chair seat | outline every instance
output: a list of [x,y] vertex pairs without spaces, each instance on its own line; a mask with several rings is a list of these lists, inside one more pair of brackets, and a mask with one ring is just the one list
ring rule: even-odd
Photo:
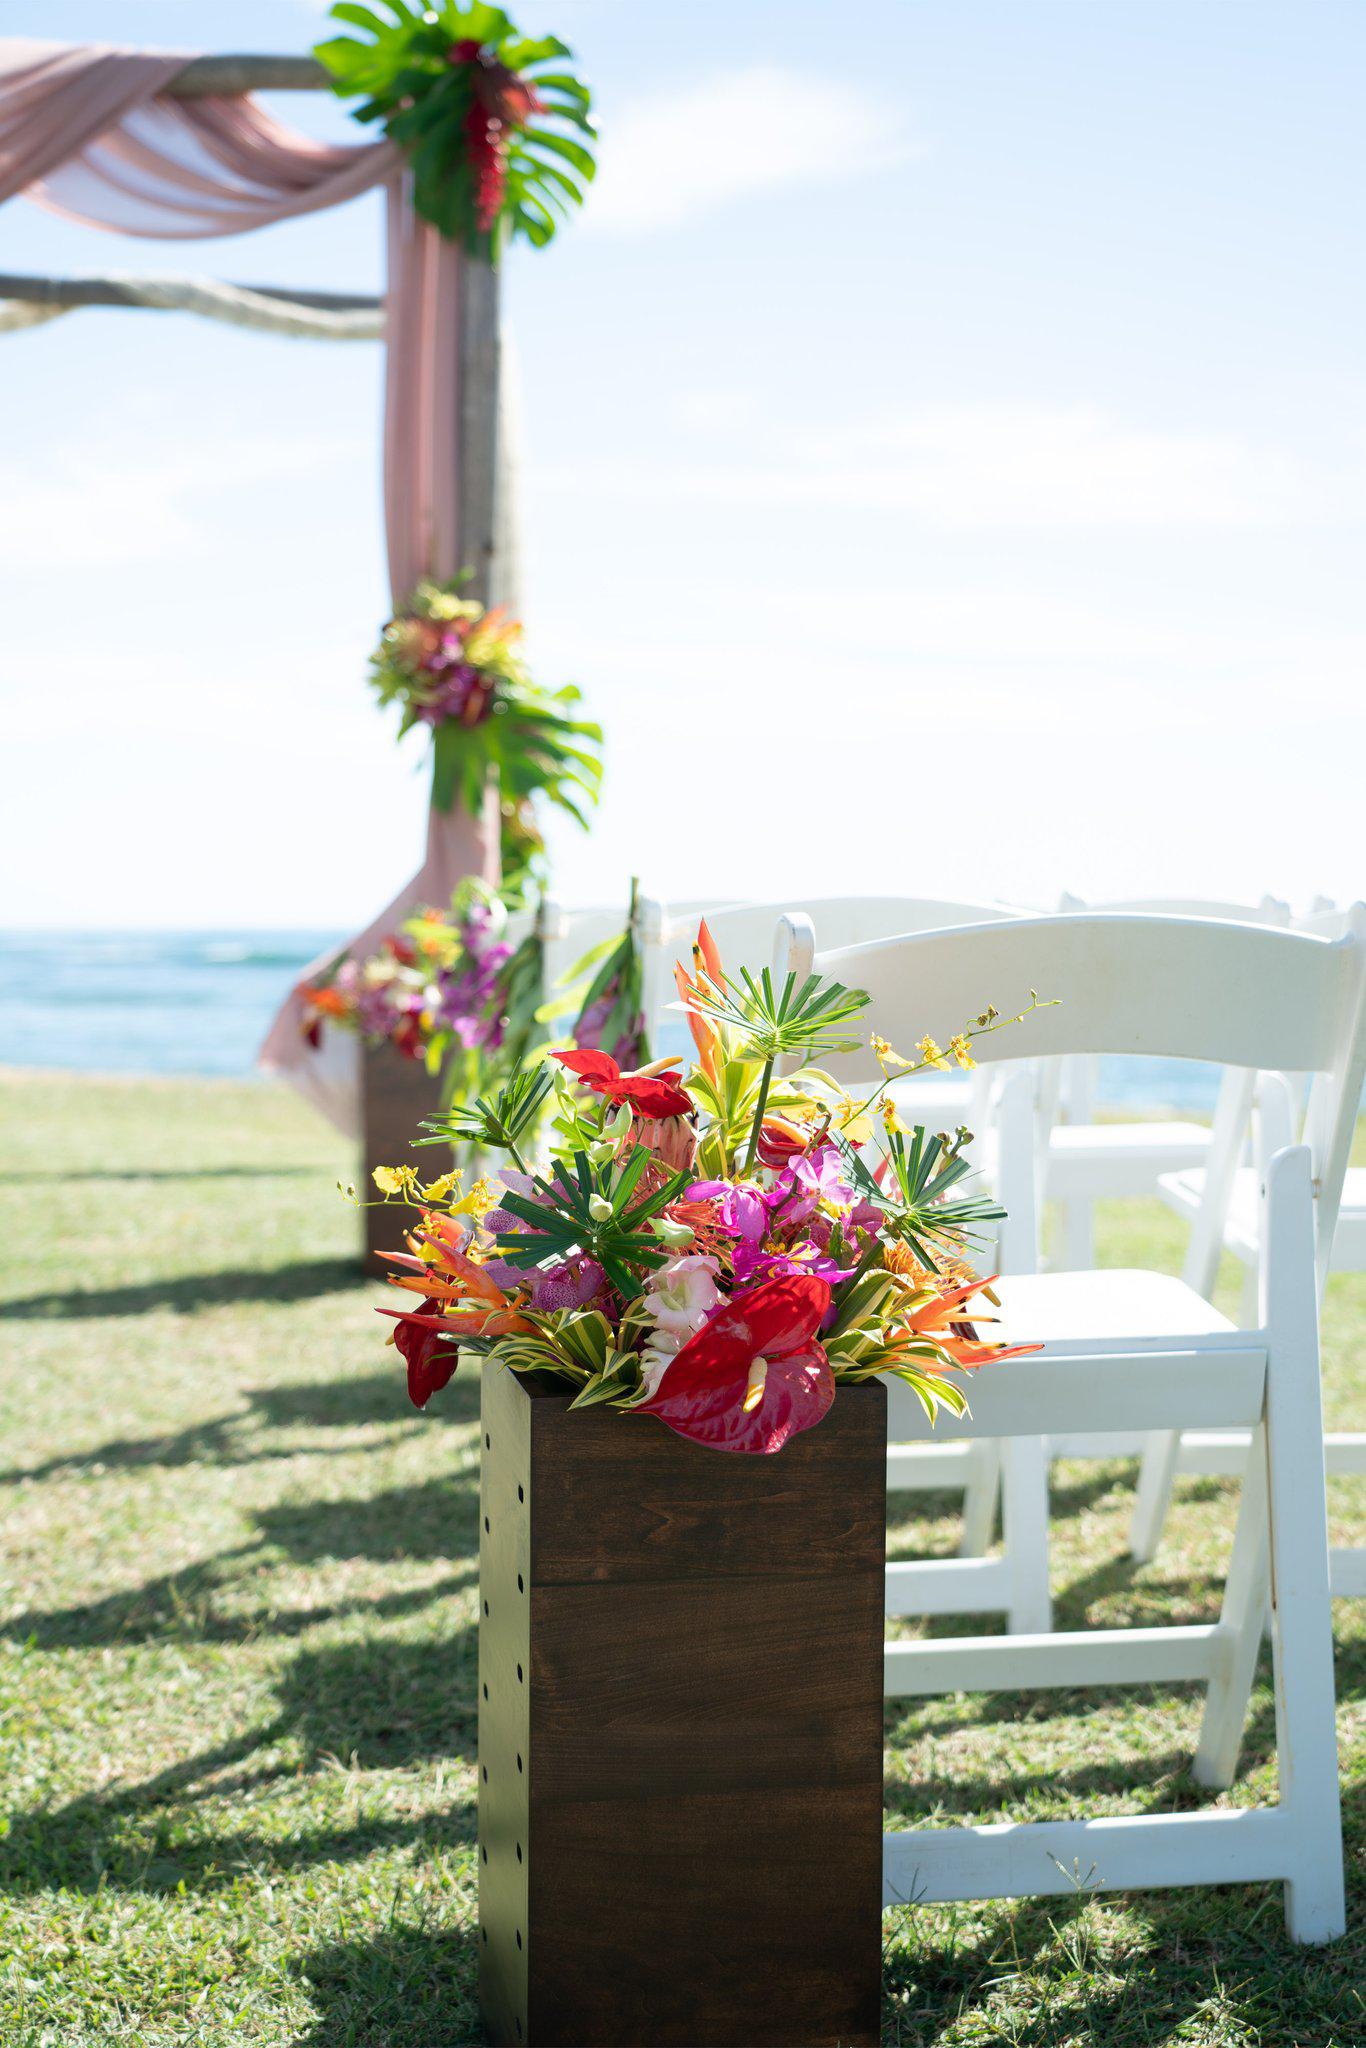
[[[1342,1200],[1334,1239],[1332,1265],[1335,1271],[1366,1271],[1366,1168],[1351,1168],[1345,1174]],[[1260,1234],[1260,1176],[1255,1168],[1243,1167],[1236,1172],[1225,1224],[1225,1243],[1244,1261],[1255,1262]],[[1169,1208],[1187,1219],[1195,1217],[1203,1198],[1205,1176],[1203,1169],[1188,1169],[1159,1176],[1158,1193]]]
[[1013,1342],[1043,1343],[1049,1356],[1127,1345],[1130,1340],[1147,1348],[1179,1348],[1214,1335],[1238,1336],[1237,1327],[1180,1278],[1144,1270],[1107,1269],[1001,1277],[994,1285],[1001,1302],[999,1328],[991,1332]]

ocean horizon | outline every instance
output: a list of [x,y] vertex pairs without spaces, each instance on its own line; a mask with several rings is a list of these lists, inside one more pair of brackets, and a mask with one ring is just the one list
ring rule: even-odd
[[[88,931],[0,930],[0,1065],[122,1075],[169,1075],[248,1078],[257,1072],[256,1055],[276,1008],[311,960],[348,936],[336,929],[246,929]],[[1099,1099],[1105,1105],[1209,1112],[1218,1086],[1216,1070],[1175,1060],[1103,1059],[1100,1066]]]

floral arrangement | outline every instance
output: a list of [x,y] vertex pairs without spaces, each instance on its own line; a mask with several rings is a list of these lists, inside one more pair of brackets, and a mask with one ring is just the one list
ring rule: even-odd
[[326,979],[304,986],[303,1030],[315,1046],[327,1021],[355,1031],[373,1043],[389,1042],[405,1057],[424,1060],[434,1072],[452,1051],[487,1059],[502,1047],[510,1018],[520,1021],[525,1005],[512,999],[525,977],[525,955],[531,941],[515,949],[505,937],[506,911],[499,897],[473,877],[458,887],[448,912],[423,908],[364,960],[341,956]]
[[[902,1126],[887,1090],[892,1079],[952,1060],[971,1066],[973,1039],[1006,1023],[990,1008],[942,1049],[926,1038],[910,1060],[873,1038],[884,1081],[865,1100],[853,1101],[815,1061],[856,1049],[848,1029],[869,998],[835,982],[728,978],[703,923],[689,973],[679,964],[678,983],[698,1055],[686,1077],[674,1059],[630,1071],[604,1049],[561,1051],[516,1072],[500,1090],[427,1125],[429,1144],[461,1139],[509,1158],[495,1185],[481,1179],[467,1192],[454,1172],[424,1185],[410,1165],[384,1170],[383,1190],[424,1207],[392,1282],[422,1298],[414,1309],[391,1311],[413,1402],[421,1408],[455,1373],[461,1348],[572,1388],[575,1406],[600,1403],[657,1419],[682,1436],[726,1452],[770,1453],[826,1415],[839,1385],[895,1374],[913,1387],[929,1413],[966,1406],[952,1372],[1015,1353],[978,1335],[967,1304],[991,1288],[964,1263],[969,1239],[1003,1212],[963,1188],[965,1131],[952,1138]],[[541,1169],[527,1159],[531,1133],[549,1105],[555,1142]]]
[[519,233],[538,248],[550,241],[595,174],[590,90],[562,65],[573,53],[556,37],[524,38],[500,7],[440,0],[421,8],[402,0],[377,0],[373,6],[342,0],[331,9],[332,18],[362,32],[328,39],[314,49],[339,96],[365,95],[355,117],[364,122],[380,121],[411,162],[415,211],[474,253],[496,260],[503,242]]
[[478,815],[491,774],[496,771],[503,806],[505,843],[510,825],[522,840],[540,841],[529,813],[532,800],[541,796],[586,827],[585,810],[597,801],[601,778],[601,727],[574,714],[582,698],[574,685],[550,692],[533,683],[519,654],[522,627],[499,606],[489,609],[459,594],[464,577],[445,584],[422,581],[400,613],[386,624],[370,660],[370,677],[382,703],[401,706],[400,736],[422,723],[434,734],[433,805],[448,811],[458,794],[469,813]]

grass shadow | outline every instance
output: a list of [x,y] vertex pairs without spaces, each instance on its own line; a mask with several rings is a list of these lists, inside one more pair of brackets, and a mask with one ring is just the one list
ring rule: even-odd
[[357,1290],[368,1284],[357,1260],[344,1258],[297,1261],[279,1268],[249,1267],[194,1274],[84,1292],[68,1291],[35,1295],[0,1303],[0,1321],[53,1320],[64,1322],[141,1315],[164,1309],[187,1315],[250,1301],[286,1303]]
[[[970,1909],[905,1907],[884,1937],[884,2048],[930,2048],[951,2016],[956,2038],[1010,2043],[1012,2048],[1059,2048],[1059,2043],[1111,2043],[1113,2048],[1153,2048],[1167,2042],[1256,2042],[1266,2048],[1306,2048],[1307,2043],[1342,2044],[1360,2038],[1359,1952],[1349,1941],[1325,1950],[1296,1947],[1285,1935],[1279,1885],[1261,1885],[1105,1896],[1080,1891],[1052,1899],[1020,1901],[1001,1910],[983,1935]],[[1120,1974],[1111,1966],[1105,1921],[1111,1911],[1142,1923],[1137,1959]],[[963,1920],[973,1923],[973,1935],[964,1938]]]
[[382,1562],[438,1559],[469,1567],[478,1548],[478,1471],[472,1470],[389,1490],[369,1497],[287,1503],[261,1509],[255,1519],[264,1541],[283,1549],[297,1562],[363,1558]]
[[234,1166],[177,1169],[163,1168],[94,1169],[77,1168],[65,1173],[45,1171],[0,1173],[0,1185],[48,1185],[66,1187],[79,1182],[117,1183],[198,1181],[202,1180],[295,1178],[309,1176],[324,1177],[325,1168],[299,1165],[275,1166]]
[[31,1483],[69,1474],[217,1464],[244,1465],[305,1455],[354,1455],[356,1445],[261,1444],[252,1440],[254,1430],[355,1429],[379,1425],[401,1426],[407,1436],[434,1426],[464,1426],[478,1418],[480,1385],[473,1375],[461,1375],[420,1418],[407,1399],[398,1363],[387,1371],[326,1382],[307,1382],[244,1390],[245,1407],[163,1436],[113,1439],[85,1451],[54,1457],[39,1465],[14,1467],[0,1474],[0,1484]]
[[318,2013],[314,2025],[294,2043],[294,2048],[478,2048],[486,2039],[478,2009],[476,1936],[467,1928],[440,1930],[393,1926],[369,1940],[336,1943],[316,1950],[305,1958],[300,1969]]

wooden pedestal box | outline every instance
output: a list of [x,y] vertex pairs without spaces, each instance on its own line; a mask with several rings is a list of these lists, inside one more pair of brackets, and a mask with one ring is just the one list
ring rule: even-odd
[[879,2042],[886,1401],[880,1383],[841,1390],[827,1419],[771,1457],[724,1454],[684,1442],[653,1419],[569,1406],[569,1397],[484,1363],[482,1415],[479,1848],[481,2000],[491,2041],[513,2047],[861,2048]]
[[429,1073],[422,1061],[407,1059],[386,1043],[363,1045],[361,1071],[362,1130],[360,1192],[362,1202],[363,1260],[367,1273],[382,1277],[394,1269],[378,1256],[380,1250],[402,1251],[404,1233],[416,1220],[418,1211],[394,1201],[379,1207],[371,1175],[375,1166],[414,1163],[425,1178],[435,1179],[450,1163],[449,1154],[437,1147],[415,1154],[410,1148],[424,1118],[436,1116],[440,1106],[440,1077]]

